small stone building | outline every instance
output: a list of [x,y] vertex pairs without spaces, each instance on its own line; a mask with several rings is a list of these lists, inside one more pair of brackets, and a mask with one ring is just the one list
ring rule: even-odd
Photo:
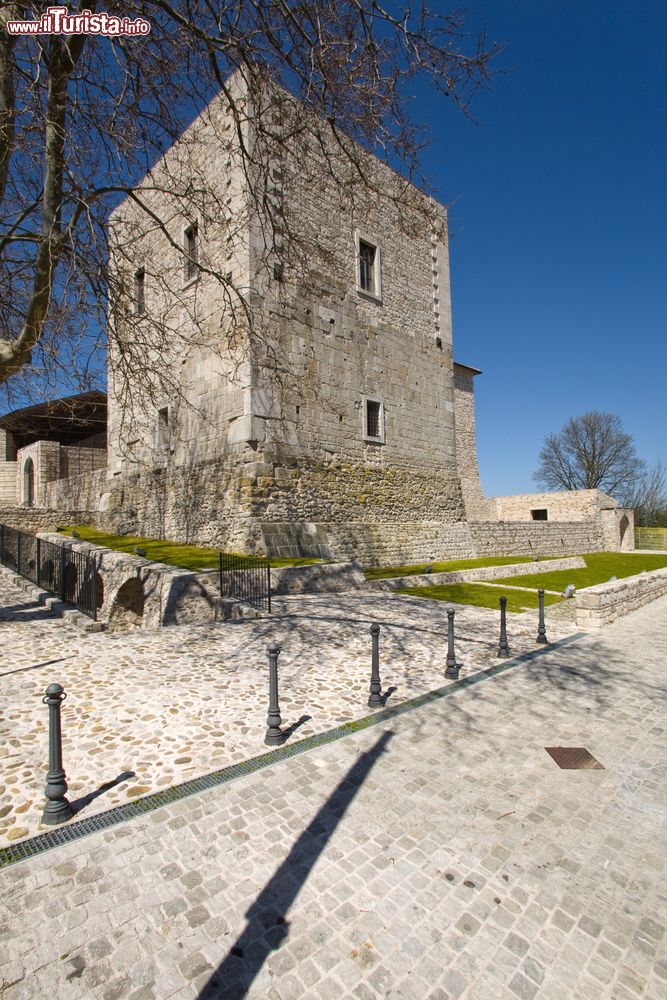
[[0,508],[16,506],[30,508],[47,506],[47,485],[56,481],[106,469],[106,395],[98,390],[19,409],[0,417]]

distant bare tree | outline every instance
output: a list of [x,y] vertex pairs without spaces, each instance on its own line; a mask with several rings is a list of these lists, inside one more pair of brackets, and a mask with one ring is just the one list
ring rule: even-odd
[[[349,198],[354,189],[373,189],[373,174],[363,169],[360,146],[401,169],[405,177],[420,183],[419,155],[427,137],[410,117],[410,90],[418,78],[467,112],[472,94],[489,79],[489,62],[498,49],[466,30],[463,13],[433,14],[423,2],[386,7],[378,0],[305,0],[149,2],[110,0],[103,8],[109,15],[150,20],[151,33],[141,37],[9,33],[9,21],[40,18],[44,4],[5,3],[0,11],[0,383],[22,391],[27,384],[50,379],[51,391],[86,387],[104,378],[109,273],[108,211],[128,194],[145,217],[145,227],[160,228],[168,239],[170,219],[154,215],[149,202],[131,190],[219,90],[235,110],[235,139],[251,197],[264,226],[267,254],[278,246],[284,260],[308,258],[266,184],[270,159],[303,137],[326,157],[329,174]],[[173,329],[154,330],[144,351],[120,350],[115,359],[117,378],[135,383],[137,370],[156,399],[161,381],[170,376],[161,360],[161,340],[172,339]],[[172,203],[215,213],[193,176],[169,176]],[[220,285],[227,312],[245,326],[249,321],[246,298],[230,282],[227,272],[209,269]],[[237,107],[225,81],[234,69],[243,72],[248,100]],[[401,180],[390,193],[397,207],[415,205],[410,185]],[[272,94],[291,92],[299,101],[264,101],[267,81],[282,85]],[[332,136],[337,148],[335,157],[327,153]]]
[[552,490],[564,490],[599,489],[622,502],[630,496],[646,470],[645,462],[637,455],[633,438],[623,431],[620,416],[612,414],[594,411],[569,419],[560,432],[547,434],[539,456],[540,464],[533,477],[541,487]]
[[632,507],[635,511],[635,522],[637,526],[656,527],[667,526],[667,497],[666,468],[663,460],[658,460],[652,468],[645,468],[632,487],[623,497],[624,506]]

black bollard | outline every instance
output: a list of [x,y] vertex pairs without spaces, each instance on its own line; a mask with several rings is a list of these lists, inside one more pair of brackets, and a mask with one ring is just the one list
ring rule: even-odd
[[269,660],[269,709],[267,719],[267,729],[264,742],[268,745],[279,745],[283,743],[286,737],[284,732],[280,729],[281,719],[278,698],[278,675],[277,662],[281,647],[274,642],[267,645],[267,653]]
[[370,684],[370,695],[368,701],[368,706],[374,708],[382,705],[381,690],[381,683],[379,669],[379,640],[380,626],[376,624],[370,625],[370,631],[372,639],[371,675]]
[[49,768],[46,779],[45,793],[47,800],[42,817],[42,822],[48,825],[56,825],[70,818],[72,814],[72,807],[66,796],[68,787],[62,763],[61,705],[66,696],[61,685],[54,683],[48,686],[42,701],[49,706]]
[[447,612],[448,622],[448,648],[446,660],[446,666],[445,677],[457,679],[459,675],[459,667],[456,660],[454,648],[454,622],[455,610],[450,608]]
[[509,657],[510,653],[508,643],[506,629],[506,612],[507,598],[503,596],[500,599],[500,633],[499,646],[497,655],[499,658],[504,657]]
[[544,596],[545,592],[543,588],[538,590],[539,610],[539,617],[538,632],[536,640],[537,643],[548,644],[548,640],[546,634],[544,611]]

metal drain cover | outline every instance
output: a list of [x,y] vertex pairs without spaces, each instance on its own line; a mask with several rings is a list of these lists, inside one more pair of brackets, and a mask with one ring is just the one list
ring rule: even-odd
[[545,747],[546,751],[561,769],[604,769],[603,765],[598,762],[584,747]]

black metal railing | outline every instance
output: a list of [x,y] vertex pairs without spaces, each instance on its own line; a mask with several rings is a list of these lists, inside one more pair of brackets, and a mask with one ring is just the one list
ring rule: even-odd
[[64,602],[70,603],[93,620],[97,620],[97,612],[102,602],[102,586],[95,561],[89,553],[76,551],[68,545],[49,542],[0,523],[0,563],[60,598]]
[[219,579],[221,595],[253,606],[271,613],[271,592],[270,565],[267,560],[257,557],[249,557],[220,553],[219,562]]

